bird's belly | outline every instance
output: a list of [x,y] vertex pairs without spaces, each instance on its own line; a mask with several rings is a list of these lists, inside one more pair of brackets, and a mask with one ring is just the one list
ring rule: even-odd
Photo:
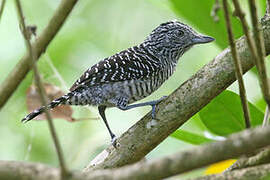
[[91,93],[93,98],[94,102],[90,103],[93,105],[104,105],[108,107],[115,107],[119,99],[125,98],[127,100],[127,104],[130,104],[137,101],[142,99],[150,95],[151,94],[160,87],[162,83],[159,82],[157,78],[151,78],[153,79],[139,80],[131,80],[106,84],[102,85],[100,90],[97,90],[97,89],[93,87],[96,90],[91,90],[91,92],[95,91],[96,92],[100,92],[95,94]]
[[113,84],[113,93],[117,93],[113,95],[115,96],[113,97],[124,97],[128,98],[128,104],[130,104],[142,99],[150,95],[155,91],[172,75],[173,71],[169,71],[172,73],[170,73],[167,71],[163,71],[156,75],[147,79],[142,79],[125,81],[116,83]]
[[92,86],[84,88],[80,91],[71,99],[70,98],[69,104],[76,105],[91,105],[95,106],[104,105],[108,107],[112,107],[116,106],[118,99],[125,98],[127,99],[127,104],[130,104],[142,99],[150,95],[160,87],[168,78],[172,73],[164,71],[158,74],[158,75],[151,77],[147,79],[128,80],[124,81],[109,83],[102,84],[97,86]]
[[129,97],[129,99],[128,103],[130,104],[137,101],[142,99],[150,95],[151,94],[158,88],[156,83],[153,81],[149,79],[150,80],[133,80],[133,82],[128,82],[126,88],[125,86],[125,91],[126,91]]
[[128,103],[129,104],[130,104],[137,101],[142,99],[150,95],[160,87],[164,81],[160,81],[158,77],[154,77],[152,78],[140,80],[135,80],[125,81],[121,83],[120,87],[118,90],[118,95],[129,98]]

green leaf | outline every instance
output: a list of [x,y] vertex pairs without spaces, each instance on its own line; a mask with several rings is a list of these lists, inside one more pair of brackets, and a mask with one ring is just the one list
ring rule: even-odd
[[176,138],[176,139],[184,141],[191,144],[198,145],[209,142],[212,142],[212,140],[205,137],[201,135],[196,134],[183,130],[177,130],[169,136],[173,137]]
[[[209,130],[214,133],[221,136],[225,136],[245,129],[245,124],[243,114],[240,97],[236,93],[226,90],[218,96],[213,100],[198,113],[202,121]],[[263,120],[263,113],[253,105],[254,104],[249,103],[249,107],[251,118],[251,125],[253,126],[260,125]]]
[[[219,22],[215,23],[213,19],[210,14],[214,3],[214,0],[210,1],[211,0],[170,0],[172,7],[179,16],[185,19],[189,23],[193,26],[197,26],[195,28],[199,29],[203,34],[209,35],[215,38],[218,46],[223,49],[223,48],[227,47],[228,43],[224,17],[222,9],[218,10]],[[241,26],[238,20],[234,17],[232,17],[232,24],[233,30],[235,37],[240,37],[242,33]]]
[[196,132],[196,134],[203,135],[207,130],[208,132],[207,126],[206,128],[203,122],[202,122],[198,113],[193,116],[186,122],[181,126],[181,129],[187,131],[192,132]]

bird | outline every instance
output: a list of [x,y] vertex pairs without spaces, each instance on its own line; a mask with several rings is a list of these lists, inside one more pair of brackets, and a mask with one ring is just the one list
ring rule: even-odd
[[104,59],[87,69],[73,85],[68,93],[50,102],[47,106],[43,106],[35,110],[23,118],[21,122],[27,122],[34,118],[46,110],[52,109],[60,105],[88,105],[97,107],[100,115],[104,122],[111,137],[112,145],[116,145],[117,139],[115,135],[112,131],[108,123],[105,113],[106,108],[115,107],[125,111],[133,108],[145,106],[152,106],[152,111],[151,116],[155,120],[156,112],[156,105],[167,97],[165,96],[159,99],[142,103],[132,104],[150,95],[162,85],[174,72],[179,58],[192,47],[197,44],[209,43],[215,40],[214,38],[198,33],[189,26],[177,20],[172,20],[161,24],[152,31],[143,42],[138,45],[129,48]]

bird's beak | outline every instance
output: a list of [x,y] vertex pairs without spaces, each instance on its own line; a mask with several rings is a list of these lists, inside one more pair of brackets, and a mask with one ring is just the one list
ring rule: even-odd
[[199,36],[194,37],[192,40],[193,44],[199,44],[211,42],[215,40],[215,39],[209,36],[197,35]]

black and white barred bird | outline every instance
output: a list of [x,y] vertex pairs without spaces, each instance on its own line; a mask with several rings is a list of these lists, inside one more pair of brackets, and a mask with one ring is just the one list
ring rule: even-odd
[[[76,81],[70,89],[70,92],[48,104],[47,108],[50,109],[60,105],[85,105],[98,106],[99,113],[105,123],[114,144],[116,139],[115,136],[110,129],[105,116],[105,109],[108,107],[116,107],[122,110],[126,110],[137,107],[151,105],[152,107],[152,118],[155,118],[155,105],[163,99],[163,98],[153,101],[130,105],[129,104],[142,99],[148,96],[160,87],[173,73],[179,58],[189,49],[196,44],[208,43],[214,40],[212,37],[200,35],[187,25],[177,21],[170,21],[160,25],[140,44],[122,51],[110,57],[104,59],[90,68],[86,70],[84,74]],[[45,111],[45,107],[41,107],[28,115],[21,121],[27,122]]]

